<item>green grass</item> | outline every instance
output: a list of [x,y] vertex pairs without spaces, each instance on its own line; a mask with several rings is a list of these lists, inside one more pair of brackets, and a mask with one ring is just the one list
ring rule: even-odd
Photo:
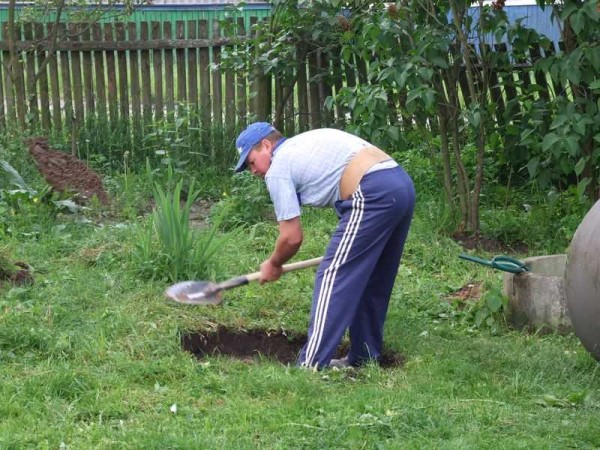
[[[191,330],[210,330],[219,324],[244,329],[262,328],[306,333],[314,270],[289,273],[277,283],[262,286],[254,284],[227,292],[220,307],[194,307],[169,303],[161,296],[167,281],[140,279],[130,260],[134,219],[117,224],[118,220],[74,220],[72,216],[49,217],[29,207],[3,244],[14,258],[29,262],[35,269],[35,285],[0,289],[0,449],[212,449],[429,448],[462,449],[600,448],[600,365],[585,352],[576,337],[527,333],[503,327],[498,331],[476,328],[448,303],[447,295],[470,281],[481,281],[492,287],[501,287],[502,273],[457,259],[462,249],[439,229],[444,215],[432,196],[421,195],[386,322],[386,346],[407,356],[405,367],[384,370],[372,365],[355,372],[335,371],[312,372],[266,360],[253,364],[216,356],[200,362],[179,347],[180,333]],[[271,251],[277,225],[266,222],[257,224],[227,243],[219,254],[220,279],[253,271]],[[298,260],[321,255],[336,221],[332,212],[307,210],[303,220],[307,235]],[[554,250],[563,241],[554,241],[546,248]],[[544,243],[537,243],[536,253],[544,252]],[[527,220],[517,216],[515,224]]]

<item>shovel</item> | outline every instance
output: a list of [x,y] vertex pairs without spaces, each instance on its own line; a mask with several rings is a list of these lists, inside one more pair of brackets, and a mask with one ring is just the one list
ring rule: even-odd
[[[211,304],[216,305],[221,303],[222,299],[222,291],[245,285],[260,278],[261,272],[255,272],[226,280],[220,283],[215,283],[203,281],[185,281],[177,283],[167,288],[164,294],[168,298],[177,302],[185,304],[201,305]],[[317,265],[322,261],[322,257],[312,259],[284,265],[282,267],[284,273],[306,268]]]

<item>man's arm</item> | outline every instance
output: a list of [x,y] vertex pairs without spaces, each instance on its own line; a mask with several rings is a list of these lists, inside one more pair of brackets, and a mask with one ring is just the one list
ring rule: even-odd
[[279,221],[279,235],[276,242],[274,251],[268,259],[261,264],[261,275],[260,282],[262,283],[279,279],[282,273],[282,265],[290,259],[296,254],[302,243],[303,239],[303,233],[300,218],[299,216],[288,220]]

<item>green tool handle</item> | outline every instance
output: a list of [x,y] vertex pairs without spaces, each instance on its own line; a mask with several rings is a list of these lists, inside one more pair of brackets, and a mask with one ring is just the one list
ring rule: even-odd
[[491,261],[465,254],[460,254],[459,258],[474,262],[500,270],[512,273],[519,273],[531,270],[522,262],[516,259],[505,256],[497,256],[493,257]]

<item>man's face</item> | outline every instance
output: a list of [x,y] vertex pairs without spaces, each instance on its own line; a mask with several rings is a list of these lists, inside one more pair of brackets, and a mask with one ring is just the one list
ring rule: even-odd
[[270,167],[271,163],[272,146],[269,140],[263,139],[260,143],[255,146],[250,152],[247,159],[248,168],[252,174],[263,178]]

